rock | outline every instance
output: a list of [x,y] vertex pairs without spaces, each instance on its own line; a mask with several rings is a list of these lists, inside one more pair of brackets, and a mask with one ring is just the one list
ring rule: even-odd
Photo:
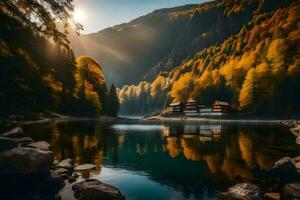
[[20,127],[16,127],[2,134],[1,135],[1,136],[14,138],[19,137],[23,137],[24,134],[22,128]]
[[300,156],[299,156],[292,158],[292,162],[295,163],[300,162]]
[[59,164],[59,161],[58,160],[54,160],[53,165],[55,166]]
[[292,165],[292,159],[289,157],[284,157],[280,159],[274,163],[272,169],[278,168],[284,166],[286,164],[290,164],[291,163]]
[[298,171],[300,171],[300,161],[296,163],[295,162],[295,166]]
[[274,177],[278,177],[279,178],[286,183],[289,182],[300,181],[300,174],[299,174],[295,165],[296,163],[289,157],[284,157],[274,163],[273,167],[270,169],[269,174]]
[[71,183],[72,183],[76,182],[77,178],[74,176],[72,176],[68,178],[68,182]]
[[51,171],[50,174],[50,187],[51,185],[53,189],[57,191],[61,189],[65,184],[63,178],[58,175],[58,174],[53,171]]
[[0,137],[0,151],[15,148],[13,147],[17,147],[18,143],[13,140],[13,139],[5,137]]
[[300,182],[296,182],[298,183],[290,183],[286,185],[285,186],[282,193],[282,199],[285,200],[296,199],[300,199]]
[[37,141],[39,142],[34,142],[27,145],[25,146],[33,148],[37,148],[44,151],[49,151],[50,149],[50,144],[45,141]]
[[296,138],[296,144],[300,145],[300,136]]
[[69,178],[71,176],[70,173],[60,173],[59,176],[65,180]]
[[83,165],[78,165],[80,166],[75,167],[75,171],[80,171],[91,170],[96,168],[96,165],[90,164],[81,164]]
[[294,128],[291,128],[289,129],[295,136],[300,137],[300,125],[298,125]]
[[14,141],[22,145],[28,145],[28,144],[33,142],[32,138],[28,137],[23,137],[21,138],[13,138]]
[[58,167],[70,169],[73,169],[73,167],[71,163],[72,160],[70,158],[66,158],[68,159],[65,159],[58,163],[57,166]]
[[59,168],[55,170],[55,173],[60,174],[69,173],[69,170],[64,168]]
[[72,187],[75,197],[81,200],[95,200],[99,199],[108,200],[125,200],[125,197],[121,194],[119,190],[113,186],[106,184],[94,179],[89,179],[87,180],[79,183],[75,183]]
[[270,200],[280,200],[280,193],[272,192],[268,193],[265,193],[264,197],[265,195],[265,199]]
[[18,147],[0,152],[0,173],[7,174],[5,175],[12,174],[17,175],[19,174],[23,175],[28,174],[45,172],[49,171],[53,162],[53,152],[47,151],[42,151],[38,149],[31,148],[25,147]]
[[229,200],[259,200],[263,199],[263,195],[262,192],[258,186],[248,183],[239,183],[241,184],[237,184],[229,188],[229,189],[227,192],[223,193],[220,195],[220,199]]

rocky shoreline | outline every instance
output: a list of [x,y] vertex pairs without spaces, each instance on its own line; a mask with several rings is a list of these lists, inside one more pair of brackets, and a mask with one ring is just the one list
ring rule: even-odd
[[[92,164],[85,164],[74,167],[70,158],[60,161],[54,160],[54,154],[50,149],[50,145],[44,141],[38,141],[34,142],[31,138],[25,137],[21,127],[16,127],[0,135],[0,176],[2,179],[0,186],[2,190],[1,199],[28,200],[34,199],[49,200],[69,200],[73,199],[88,200],[98,199],[117,200],[125,200],[125,198],[118,189],[113,186],[106,184],[94,179],[90,179],[89,172],[97,167]],[[64,197],[62,195],[67,188],[71,188],[68,195]]]
[[[288,157],[284,157],[277,161],[271,166],[269,170],[253,169],[253,173],[259,175],[259,176],[269,180],[274,181],[275,186],[275,180],[280,182],[284,185],[277,191],[263,193],[261,189],[256,185],[252,183],[240,183],[235,185],[231,187],[227,191],[220,194],[219,199],[224,200],[287,200],[293,200],[300,199],[300,155],[293,158]],[[282,120],[281,123],[289,128],[290,132],[296,136],[296,143],[300,145],[300,121],[294,120]]]

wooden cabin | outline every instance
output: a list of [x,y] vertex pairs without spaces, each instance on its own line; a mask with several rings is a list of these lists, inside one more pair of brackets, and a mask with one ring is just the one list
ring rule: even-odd
[[168,111],[174,113],[178,113],[183,112],[184,105],[181,101],[179,102],[175,102],[171,103],[168,107]]
[[199,112],[198,102],[195,100],[191,98],[187,100],[187,102],[184,109],[184,113],[188,114],[197,113]]
[[229,113],[231,111],[230,104],[227,102],[219,101],[215,101],[212,107],[212,111],[214,112],[223,113]]

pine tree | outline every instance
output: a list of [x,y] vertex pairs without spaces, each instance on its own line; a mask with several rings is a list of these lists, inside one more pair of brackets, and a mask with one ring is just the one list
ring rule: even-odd
[[116,90],[116,88],[114,84],[112,84],[110,88],[109,95],[109,100],[108,104],[109,108],[109,114],[113,116],[117,116],[120,105],[119,106],[119,101],[118,96]]

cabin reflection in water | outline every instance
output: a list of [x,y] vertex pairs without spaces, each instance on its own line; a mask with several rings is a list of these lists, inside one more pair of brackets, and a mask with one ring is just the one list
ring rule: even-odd
[[179,125],[166,125],[163,129],[163,136],[166,137],[176,137],[191,138],[197,136],[198,136],[200,141],[205,142],[209,141],[218,140],[220,137],[222,133],[222,126],[220,125],[212,124],[192,125],[194,124],[185,125],[181,125],[177,124]]

